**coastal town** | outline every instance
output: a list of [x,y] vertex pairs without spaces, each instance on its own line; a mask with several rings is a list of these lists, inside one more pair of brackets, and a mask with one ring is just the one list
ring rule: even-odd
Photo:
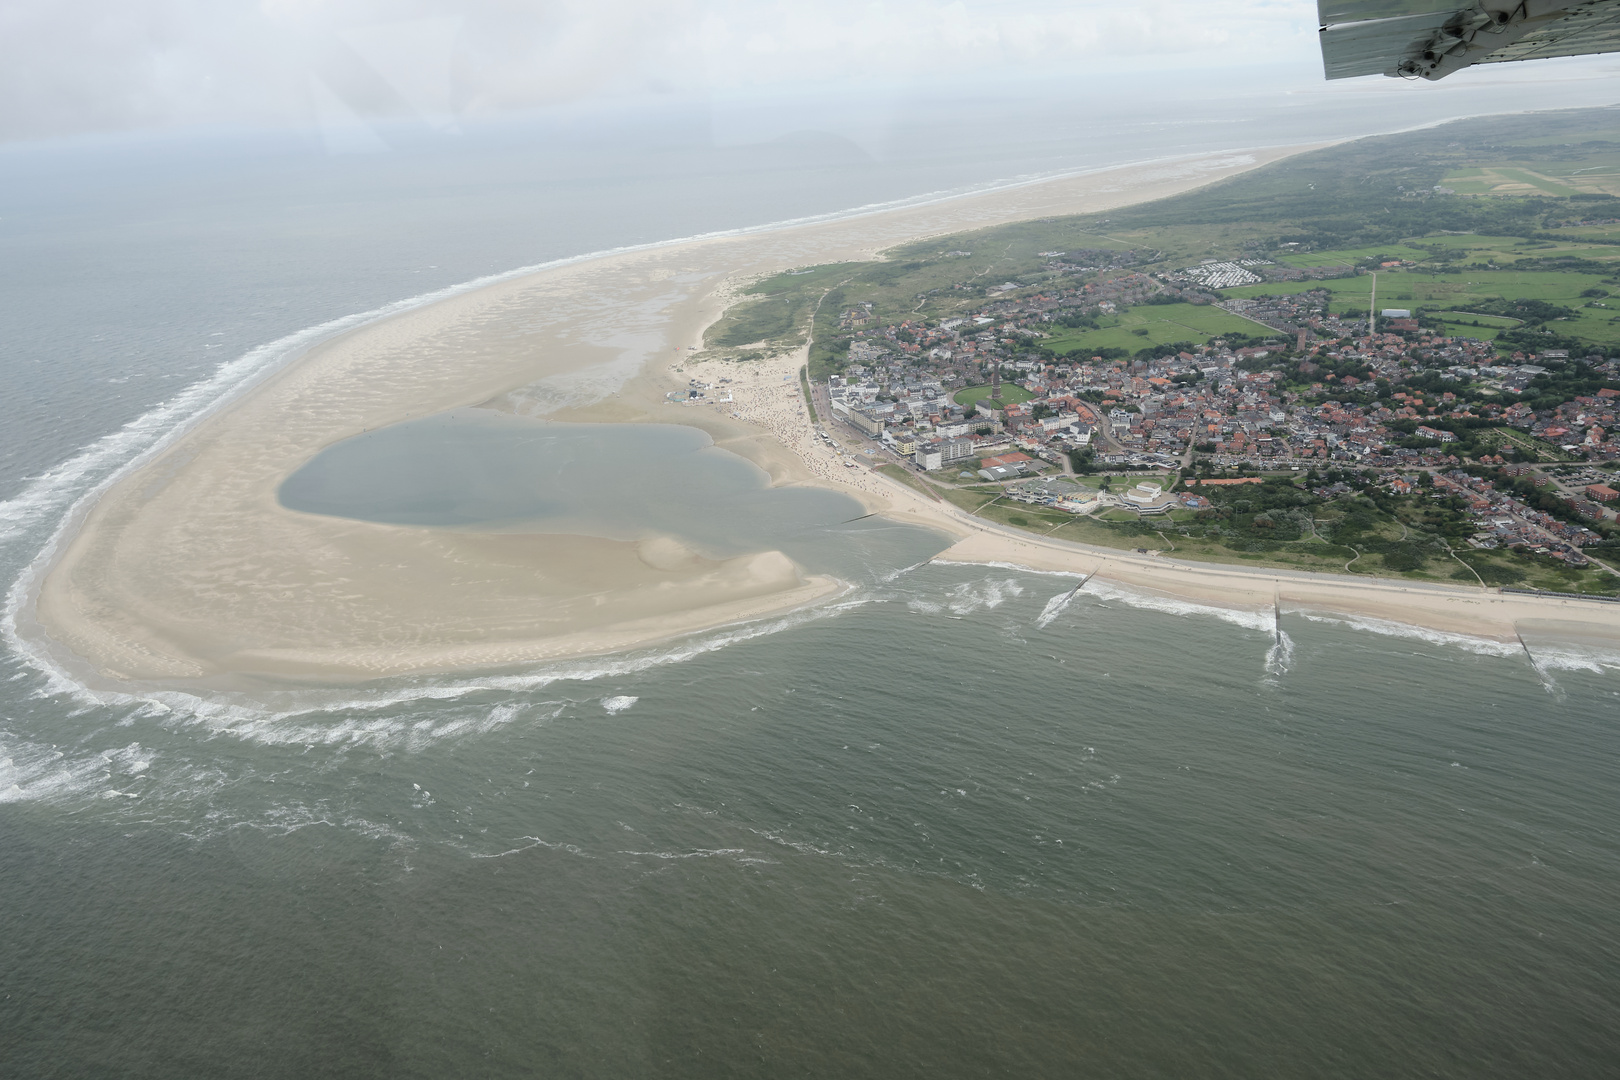
[[[1352,266],[1295,269],[1259,259],[1146,272],[1134,266],[1157,252],[1042,252],[1061,277],[1031,288],[1011,282],[985,289],[985,302],[941,319],[880,319],[868,303],[837,313],[836,359],[806,382],[821,440],[845,453],[847,465],[887,463],[940,490],[1002,488],[1001,500],[1105,520],[1171,518],[1181,527],[1221,515],[1222,489],[1282,476],[1323,504],[1373,491],[1442,503],[1468,526],[1450,533],[1475,550],[1510,549],[1581,569],[1615,529],[1620,446],[1613,439],[1620,389],[1585,385],[1620,379],[1615,359],[1554,349],[1504,354],[1494,342],[1452,334],[1405,309],[1381,309],[1376,317],[1333,315],[1325,288],[1230,300],[1216,290],[1236,285],[1356,274]],[[1201,304],[1243,319],[1252,332],[1138,350],[1058,350],[1066,332],[1140,305]],[[684,393],[696,400],[729,401],[728,388],[696,382]]]

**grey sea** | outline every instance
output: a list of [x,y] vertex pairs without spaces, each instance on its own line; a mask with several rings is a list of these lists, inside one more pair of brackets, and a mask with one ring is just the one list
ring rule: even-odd
[[0,568],[11,583],[0,667],[0,1074],[7,1077],[1052,1076],[1598,1077],[1615,1074],[1620,1044],[1620,657],[1535,636],[1512,648],[1360,621],[1228,612],[1015,568],[927,564],[941,538],[859,516],[841,495],[771,493],[748,467],[686,429],[647,428],[632,436],[471,411],[414,421],[327,449],[285,483],[282,502],[303,510],[438,527],[532,528],[621,537],[667,531],[716,556],[769,544],[853,586],[829,605],[622,655],[488,674],[397,679],[359,687],[129,693],[77,683],[38,654],[25,631],[27,587],[74,508],[178,426],[349,319],[477,276],[598,250],[1178,152],[1322,138],[1393,126],[1381,112],[1330,101],[1226,104],[1170,135],[1156,116],[962,136],[959,122],[919,111],[882,152],[825,132],[728,147],[671,122],[656,138],[627,120],[563,118],[360,158],[328,158],[296,139],[105,140],[2,150]]

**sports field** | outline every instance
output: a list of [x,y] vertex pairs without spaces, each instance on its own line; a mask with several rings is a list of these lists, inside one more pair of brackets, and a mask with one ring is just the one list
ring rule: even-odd
[[[967,387],[955,393],[954,400],[959,404],[965,406],[975,405],[981,400],[989,399],[991,394],[991,386]],[[1015,383],[1003,382],[1001,389],[1001,401],[1005,404],[1018,404],[1032,400],[1034,395]]]
[[1106,348],[1116,348],[1134,352],[1151,345],[1160,345],[1183,341],[1202,343],[1225,334],[1258,334],[1275,332],[1260,324],[1209,305],[1173,304],[1135,307],[1116,315],[1099,318],[1100,329],[1059,329],[1039,343],[1060,355]]

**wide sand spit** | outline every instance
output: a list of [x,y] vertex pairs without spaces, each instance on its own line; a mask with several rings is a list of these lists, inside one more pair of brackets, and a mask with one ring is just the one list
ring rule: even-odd
[[[1611,636],[1620,612],[1598,605],[1473,590],[1217,567],[1046,541],[982,521],[862,467],[850,468],[815,437],[798,384],[803,354],[738,364],[702,359],[702,335],[749,282],[779,271],[838,261],[872,259],[906,241],[1014,221],[1102,210],[1172,195],[1298,152],[1304,147],[1223,153],[1101,171],[899,208],[620,253],[535,271],[379,319],[326,340],[197,423],[160,453],[108,486],[60,545],[28,612],[53,653],[87,679],[148,683],[346,683],[402,674],[509,668],[567,657],[616,651],[814,604],[842,591],[844,583],[807,573],[779,551],[711,561],[666,536],[633,542],[491,530],[397,526],[295,512],[277,502],[280,483],[324,448],[369,429],[458,408],[480,407],[573,421],[682,423],[696,426],[767,472],[773,485],[820,485],[848,492],[870,510],[940,530],[957,541],[939,559],[1086,574],[1207,603],[1263,611],[1285,604],[1512,642],[1527,619],[1585,636]],[[734,379],[732,403],[683,409],[663,400],[693,377]]]

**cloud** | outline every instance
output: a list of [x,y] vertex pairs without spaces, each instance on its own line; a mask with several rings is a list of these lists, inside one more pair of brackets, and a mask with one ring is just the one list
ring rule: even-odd
[[1303,42],[1315,48],[1315,8],[1310,2],[1240,3],[1218,0],[1197,4],[1165,0],[1127,4],[1083,0],[968,3],[964,0],[910,0],[906,2],[820,6],[772,0],[765,3],[715,4],[706,14],[703,37],[713,83],[754,82],[788,74],[803,77],[818,72],[848,77],[876,71],[902,70],[910,73],[1057,70],[1076,67],[1153,68],[1190,61],[1233,68],[1267,58],[1274,61]]
[[1275,86],[1277,65],[1292,64],[1298,80],[1317,65],[1315,4],[1306,0],[829,0],[310,0],[13,0],[0,7],[0,140],[83,132],[223,123],[331,128],[402,118],[439,130],[509,112],[590,100],[652,93],[739,98],[873,84],[944,83],[1069,74],[1147,78],[1190,67]]

